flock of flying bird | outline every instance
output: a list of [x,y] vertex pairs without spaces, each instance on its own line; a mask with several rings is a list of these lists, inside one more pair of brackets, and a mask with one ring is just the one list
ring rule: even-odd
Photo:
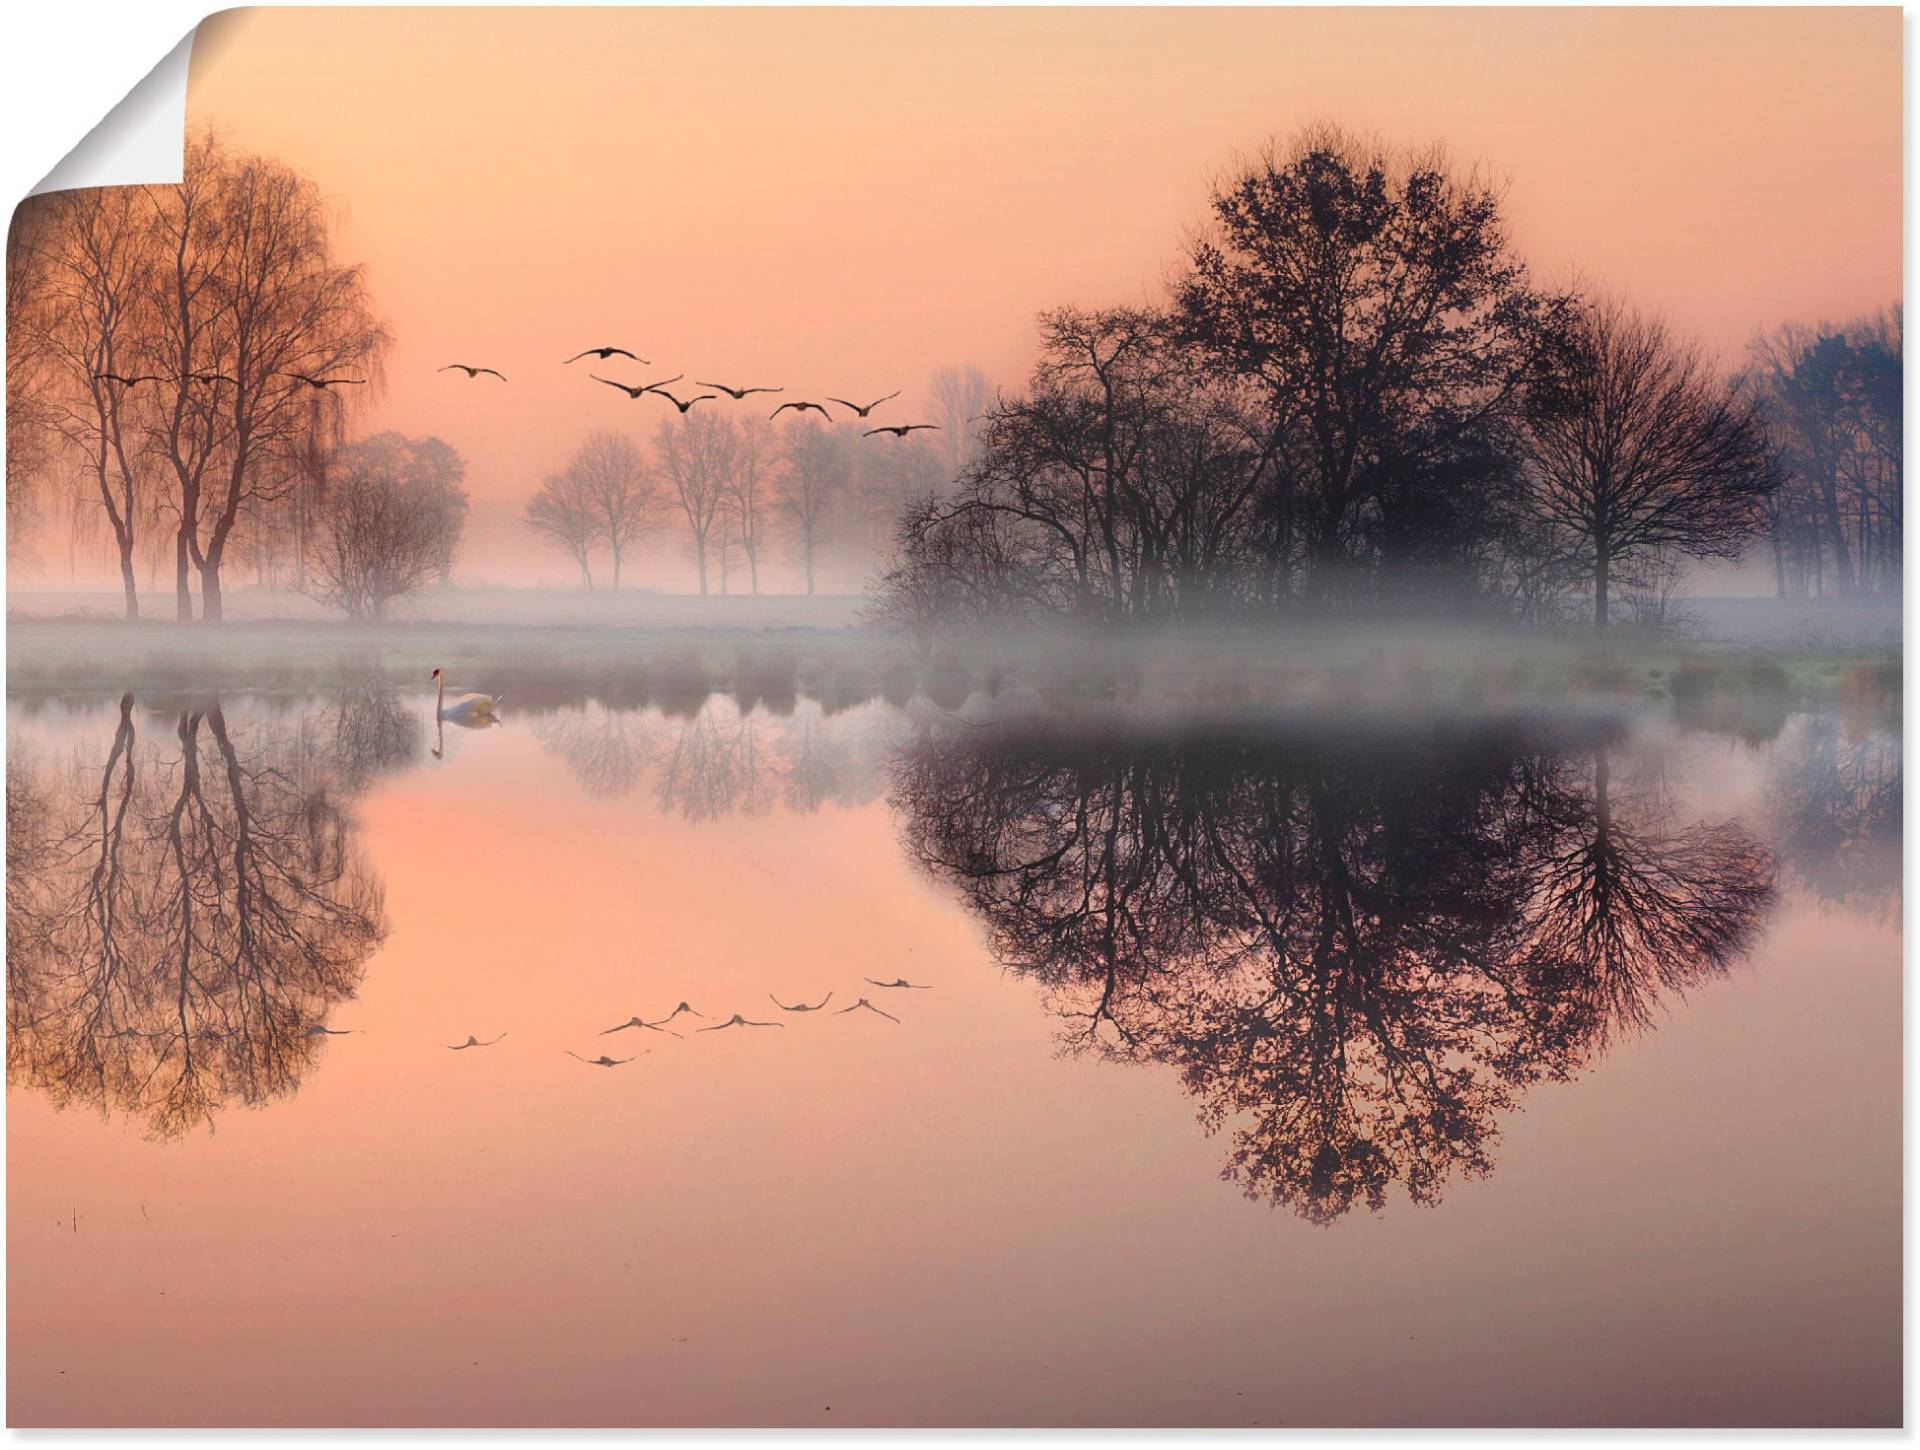
[[[679,1038],[683,1036],[669,1025],[684,1016],[709,1022],[713,1019],[681,1001],[668,1015],[654,1022],[637,1015],[604,1030],[598,1035],[611,1035],[633,1029],[651,1030]],[[784,1028],[785,1022],[749,1019],[737,1011],[724,1021],[692,1030],[700,1033],[721,1031],[737,1027]],[[769,993],[770,1000],[784,1012],[796,1015],[821,1011],[834,999],[831,991],[818,1003],[786,1003]],[[604,1052],[596,1057],[586,1057],[570,1050],[565,1054],[591,1066],[610,1068],[634,1062],[635,1056],[615,1058]],[[832,1015],[845,1015],[865,1009],[898,1024],[901,1019],[862,996],[850,1006],[839,1009]],[[930,985],[912,983],[903,977],[884,982],[867,976],[864,981],[879,989],[931,990]],[[471,1034],[460,1044],[444,1044],[449,1050],[458,1051],[489,1047],[505,1039],[506,1032],[484,1041]],[[317,1024],[307,1030],[307,1037],[347,1035],[354,1029],[336,1029]]]
[[[715,400],[723,393],[737,402],[756,394],[777,394],[785,391],[784,387],[762,386],[736,387],[714,381],[694,380],[696,386],[711,388],[718,391],[681,398],[666,389],[684,378],[685,373],[636,386],[590,373],[592,380],[619,391],[636,401],[650,394],[664,398],[684,416],[698,403]],[[592,357],[603,363],[614,356],[626,358],[644,367],[652,364],[628,349],[611,345],[589,348],[562,362],[564,367]],[[840,405],[865,422],[874,409],[900,395],[898,390],[865,404],[827,395],[826,402]],[[782,401],[768,416],[773,419],[789,409],[801,414],[812,410],[831,422],[833,415],[824,403],[807,400]],[[872,427],[862,435],[868,437],[885,434],[899,439],[914,431],[940,431],[940,425],[915,423]],[[484,374],[506,383],[506,375],[491,367],[462,363],[448,363],[436,371],[463,371],[471,382]],[[322,387],[332,382],[355,382],[359,379],[334,379],[315,384]]]
[[[683,380],[684,373],[643,385],[630,385],[589,373],[594,380],[622,392],[634,401],[650,394],[664,398],[684,416],[698,403],[717,399],[722,393],[739,402],[754,394],[784,393],[784,387],[763,386],[735,387],[722,383],[695,379],[695,385],[719,390],[682,399],[666,390],[669,385]],[[293,371],[275,373],[323,393],[335,387],[365,385],[369,379],[349,376],[319,376]],[[652,364],[626,348],[608,345],[587,349],[564,361],[566,366],[592,356],[603,362],[614,356],[624,357],[646,367]],[[899,389],[864,405],[829,395],[825,401],[845,407],[862,421],[868,420],[874,409],[900,395]],[[940,431],[940,424],[915,423],[880,426],[866,430],[862,436],[889,435],[899,439],[915,431]],[[768,417],[773,418],[790,409],[799,414],[814,410],[831,423],[833,415],[823,403],[807,400],[791,400],[780,403]],[[125,375],[103,370],[94,374],[96,379],[110,380],[128,388],[147,382],[174,381],[163,375]],[[484,375],[506,382],[506,375],[491,367],[462,363],[448,363],[435,371],[462,371],[470,381]],[[189,381],[202,384],[224,383],[238,387],[237,380],[219,372],[189,373]]]

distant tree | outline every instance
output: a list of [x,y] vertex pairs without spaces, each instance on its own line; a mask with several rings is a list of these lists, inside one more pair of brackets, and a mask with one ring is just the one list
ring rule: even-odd
[[417,440],[388,432],[347,446],[334,455],[329,467],[331,486],[314,533],[307,573],[307,592],[358,620],[383,620],[392,603],[443,576],[457,545],[467,509],[458,455],[437,439]]
[[624,554],[658,528],[667,504],[639,449],[627,437],[602,430],[591,432],[566,466],[596,518],[598,540],[606,544],[611,553],[612,587],[617,593],[621,583]]
[[840,438],[810,421],[787,423],[783,439],[784,468],[782,475],[779,507],[802,564],[806,593],[812,595],[816,589],[815,567],[832,509],[846,481],[846,451]]
[[728,501],[730,473],[737,440],[733,423],[718,413],[695,413],[662,421],[657,437],[657,450],[666,467],[689,530],[702,596],[708,593],[709,547],[715,536],[715,527]]
[[982,445],[982,432],[987,411],[994,401],[993,389],[983,371],[973,364],[945,365],[934,372],[928,386],[937,411],[936,419],[941,425],[940,445],[945,453],[950,475],[956,477],[976,460]]
[[1755,341],[1745,382],[1760,403],[1783,466],[1782,486],[1772,503],[1768,524],[1781,594],[1824,592],[1829,565],[1839,594],[1892,592],[1901,579],[1903,544],[1903,356],[1901,310],[1897,308],[1839,329],[1785,326]]
[[1534,511],[1557,533],[1567,557],[1581,560],[1592,585],[1595,627],[1607,628],[1610,588],[1617,571],[1665,550],[1695,558],[1734,558],[1764,526],[1766,501],[1778,482],[1756,408],[1716,376],[1698,349],[1674,339],[1663,324],[1615,303],[1590,304],[1568,320],[1551,369],[1535,387],[1527,435],[1529,500]]
[[601,534],[603,517],[589,489],[579,476],[570,471],[564,470],[547,476],[538,491],[525,505],[524,522],[532,532],[565,551],[581,570],[581,588],[590,592],[594,587],[591,566],[591,553]]
[[732,516],[731,535],[738,543],[747,562],[752,594],[760,593],[758,567],[764,535],[775,443],[771,423],[755,416],[741,423],[736,432],[729,476],[728,498]]

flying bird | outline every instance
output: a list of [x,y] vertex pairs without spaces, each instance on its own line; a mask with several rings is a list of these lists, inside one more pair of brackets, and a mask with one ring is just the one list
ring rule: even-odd
[[650,361],[641,357],[626,349],[610,345],[587,349],[566,360],[563,365],[567,365],[589,356],[593,356],[603,361],[612,356],[622,356],[648,366]]
[[227,375],[217,372],[200,372],[188,374],[190,382],[207,384],[218,383],[226,383],[230,385],[238,386],[237,380]]
[[596,381],[625,392],[632,399],[637,400],[644,394],[680,380],[685,375],[679,375],[654,383],[637,386],[631,386],[595,375],[589,375]]
[[761,1027],[784,1027],[783,1023],[754,1021],[745,1019],[741,1014],[737,1013],[725,1022],[712,1027],[697,1029],[702,1032],[716,1031],[738,1026]]
[[691,407],[699,402],[714,399],[716,395],[712,394],[698,395],[683,401],[661,388],[656,387],[652,390],[657,396],[661,396],[678,408],[679,412],[683,415],[687,414]]
[[786,1004],[770,993],[769,997],[779,1007],[786,1012],[800,1013],[816,1011],[826,1006],[832,999],[834,993],[830,991],[821,1003],[809,1005],[805,1004]]
[[702,1014],[691,1008],[687,1002],[683,1001],[665,1018],[661,1019],[656,1023],[649,1023],[643,1024],[650,1027],[664,1026],[683,1014],[707,1020],[707,1014]]
[[809,409],[820,412],[823,417],[831,421],[831,414],[823,405],[809,401],[790,401],[780,405],[769,415],[770,419],[778,416],[780,412],[790,409],[798,411],[804,411]]
[[897,1023],[901,1021],[896,1016],[873,1005],[868,999],[861,997],[851,1006],[841,1010],[834,1015],[844,1015],[864,1008]]
[[503,1033],[497,1037],[484,1042],[477,1039],[474,1035],[470,1034],[464,1043],[453,1045],[448,1045],[449,1050],[466,1050],[471,1048],[491,1046],[503,1039],[507,1034]]
[[873,409],[885,402],[900,395],[900,389],[863,406],[845,399],[829,396],[829,401],[837,403],[849,408],[862,419],[866,419]]
[[331,1029],[322,1024],[317,1024],[308,1028],[303,1035],[309,1038],[326,1035],[351,1035],[352,1029]]
[[104,371],[93,374],[94,378],[114,381],[128,388],[149,381],[169,381],[166,377],[159,375],[146,375],[128,376]]
[[507,380],[505,375],[492,368],[456,363],[443,366],[437,371],[459,370],[464,371],[471,380],[482,374],[492,375],[503,381]]
[[586,1058],[569,1050],[567,1054],[589,1065],[604,1067],[611,1067],[626,1064],[636,1059],[631,1057],[626,1059],[614,1059],[604,1054],[596,1058]]
[[894,988],[928,990],[932,988],[927,984],[914,984],[903,978],[898,978],[890,982],[884,982],[870,978],[863,979],[879,988]]
[[333,386],[342,385],[364,385],[368,380],[364,378],[342,377],[319,378],[299,372],[285,372],[279,375],[290,377],[306,384],[316,390],[323,391]]
[[759,386],[736,388],[723,384],[696,379],[696,385],[715,388],[737,400],[742,400],[749,395],[759,393],[779,393],[784,388]]
[[890,434],[898,438],[902,438],[911,432],[925,430],[940,431],[940,425],[914,424],[912,425],[888,425],[865,431],[863,437],[870,437],[879,434]]
[[636,1014],[626,1022],[602,1031],[599,1035],[608,1035],[633,1028],[639,1028],[659,1031],[679,1038],[680,1034],[674,1032],[660,1024],[647,1022]]

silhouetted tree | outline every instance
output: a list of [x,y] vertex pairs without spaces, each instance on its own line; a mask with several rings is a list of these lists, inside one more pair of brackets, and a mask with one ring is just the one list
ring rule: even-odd
[[580,568],[582,589],[592,591],[591,555],[603,527],[603,515],[586,480],[570,470],[547,475],[540,489],[528,500],[522,517],[530,531],[563,549]]
[[[345,410],[376,387],[389,336],[373,312],[362,269],[336,260],[327,208],[315,185],[282,164],[263,157],[231,153],[205,133],[189,142],[181,184],[159,189],[153,208],[167,261],[159,276],[155,351],[166,374],[166,453],[173,467],[181,542],[200,579],[203,619],[223,618],[222,569],[233,532],[249,506],[281,503],[294,496],[303,476],[301,460],[317,428],[342,430]],[[360,378],[326,390],[329,398],[315,407],[315,388],[304,379]]]
[[[151,284],[157,261],[146,199],[136,188],[80,188],[43,195],[23,204],[15,224],[23,251],[12,280],[35,283],[44,290],[34,304],[23,299],[9,320],[28,330],[9,355],[36,359],[44,369],[42,398],[52,427],[83,460],[92,491],[111,530],[119,565],[127,619],[139,617],[135,556],[140,531],[155,509],[151,471],[142,449],[139,392],[149,371]],[[31,428],[31,415],[23,413],[19,423]]]
[[443,574],[456,549],[469,503],[460,483],[465,468],[457,453],[436,439],[418,440],[387,432],[339,449],[329,464],[330,488],[310,545],[307,593],[358,620],[383,620],[393,601],[416,591]]
[[1539,358],[1543,325],[1558,309],[1534,291],[1512,250],[1495,189],[1476,176],[1457,176],[1439,151],[1399,155],[1322,126],[1238,169],[1212,195],[1212,227],[1195,245],[1175,299],[1181,329],[1220,374],[1245,383],[1258,414],[1256,474],[1266,483],[1260,507],[1281,600],[1301,589],[1322,601],[1369,586],[1377,563],[1459,569],[1508,510],[1512,420]]
[[729,498],[729,478],[737,439],[731,421],[716,413],[696,412],[662,421],[656,439],[656,449],[668,472],[688,528],[702,596],[708,593],[709,551],[716,525]]
[[942,366],[933,373],[929,386],[941,430],[939,446],[945,455],[949,477],[959,477],[977,458],[982,446],[982,427],[987,411],[994,401],[992,386],[980,368],[971,364]]
[[1595,627],[1607,627],[1611,581],[1619,569],[1665,550],[1697,558],[1736,558],[1765,525],[1765,504],[1777,481],[1756,409],[1713,373],[1699,350],[1676,341],[1662,324],[1613,302],[1588,306],[1567,319],[1550,368],[1536,384],[1528,429],[1530,507],[1557,536],[1564,556],[1583,561],[1592,589]]
[[778,506],[801,562],[806,594],[813,595],[816,586],[815,567],[834,505],[846,483],[846,455],[843,441],[837,435],[810,421],[787,423],[782,440],[784,467],[781,476]]
[[738,425],[730,460],[728,495],[732,527],[731,531],[747,561],[752,594],[761,592],[758,569],[766,524],[765,517],[770,500],[775,447],[772,425],[765,419],[750,416]]
[[1837,593],[1894,592],[1901,578],[1903,547],[1903,358],[1901,309],[1838,330],[1787,326],[1754,342],[1746,382],[1761,406],[1783,465],[1783,484],[1772,502],[1768,521],[1781,596],[1823,592],[1830,563]]
[[613,590],[620,589],[624,554],[659,528],[668,505],[638,448],[624,436],[603,430],[591,432],[567,464],[567,471],[574,479],[580,494],[596,517],[594,535],[610,549]]

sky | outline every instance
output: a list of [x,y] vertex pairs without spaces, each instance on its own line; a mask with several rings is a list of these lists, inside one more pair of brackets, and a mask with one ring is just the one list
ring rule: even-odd
[[[341,255],[362,261],[397,341],[364,425],[440,435],[464,453],[475,502],[503,507],[528,495],[591,427],[651,435],[666,404],[629,401],[559,361],[586,346],[619,343],[652,360],[610,374],[638,382],[674,374],[861,398],[905,388],[889,422],[926,416],[926,377],[943,363],[976,362],[999,385],[1018,386],[1032,362],[1034,314],[1050,306],[1136,303],[1158,296],[1204,213],[1209,181],[1264,140],[1324,120],[1404,146],[1443,142],[1455,159],[1504,180],[1515,243],[1543,279],[1584,281],[1652,307],[1732,361],[1753,333],[1788,320],[1847,319],[1898,299],[1902,266],[1900,10],[1882,9],[480,9],[261,9],[224,12],[205,23],[194,53],[188,117],[309,173],[338,209]],[[499,367],[507,385],[433,371],[451,360]]]

